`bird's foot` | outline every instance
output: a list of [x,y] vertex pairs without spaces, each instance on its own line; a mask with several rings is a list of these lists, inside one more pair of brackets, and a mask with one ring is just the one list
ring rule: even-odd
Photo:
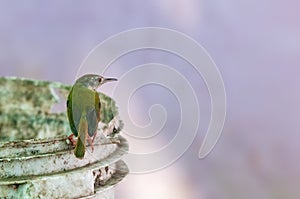
[[72,144],[74,148],[76,145],[76,140],[74,138],[74,134],[72,133],[69,137],[68,135],[68,139]]
[[91,146],[92,151],[93,153],[94,149],[93,139],[90,139],[92,138],[88,136],[88,139],[87,140],[90,146]]
[[93,144],[96,137],[97,133],[97,129],[94,133],[92,141]]

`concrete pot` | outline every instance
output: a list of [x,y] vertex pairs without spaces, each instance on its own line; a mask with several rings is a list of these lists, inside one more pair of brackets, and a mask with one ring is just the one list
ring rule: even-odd
[[93,153],[88,145],[86,154],[83,160],[77,159],[73,154],[73,147],[66,137],[71,133],[64,108],[65,106],[65,100],[70,87],[57,83],[24,79],[16,78],[0,78],[0,198],[114,198],[114,191],[113,187],[125,177],[128,172],[126,164],[121,160],[122,156],[128,152],[128,145],[125,139],[118,135],[122,127],[122,122],[117,118],[118,113],[114,101],[110,98],[102,94],[99,95],[101,100],[102,109],[101,116],[102,120],[99,126],[97,139],[96,137]]

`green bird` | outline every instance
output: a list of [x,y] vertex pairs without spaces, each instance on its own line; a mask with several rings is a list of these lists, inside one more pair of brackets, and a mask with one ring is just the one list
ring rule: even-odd
[[[68,96],[67,103],[67,113],[70,127],[73,133],[68,137],[75,147],[74,154],[77,158],[81,159],[84,157],[86,140],[88,141],[92,148],[92,152],[94,150],[93,143],[97,133],[97,129],[100,118],[101,105],[99,96],[96,90],[98,88],[103,84],[107,82],[114,81],[118,80],[114,78],[105,78],[99,75],[93,74],[87,74],[77,79],[72,87]],[[74,135],[78,137],[77,141],[73,140]]]

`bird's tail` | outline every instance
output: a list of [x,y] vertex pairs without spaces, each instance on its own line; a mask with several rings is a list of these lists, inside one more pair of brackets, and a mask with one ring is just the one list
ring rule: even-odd
[[74,150],[74,155],[78,158],[82,160],[85,154],[85,150],[86,138],[88,131],[88,126],[86,114],[82,114],[79,124],[78,129],[78,138],[75,149]]

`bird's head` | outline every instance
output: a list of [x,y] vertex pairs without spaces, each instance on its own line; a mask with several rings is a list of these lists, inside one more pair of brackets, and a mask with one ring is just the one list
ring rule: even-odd
[[87,74],[77,79],[76,84],[84,86],[89,88],[90,89],[96,90],[98,87],[107,82],[113,81],[117,81],[117,79],[115,78],[104,78],[103,76],[94,74]]

